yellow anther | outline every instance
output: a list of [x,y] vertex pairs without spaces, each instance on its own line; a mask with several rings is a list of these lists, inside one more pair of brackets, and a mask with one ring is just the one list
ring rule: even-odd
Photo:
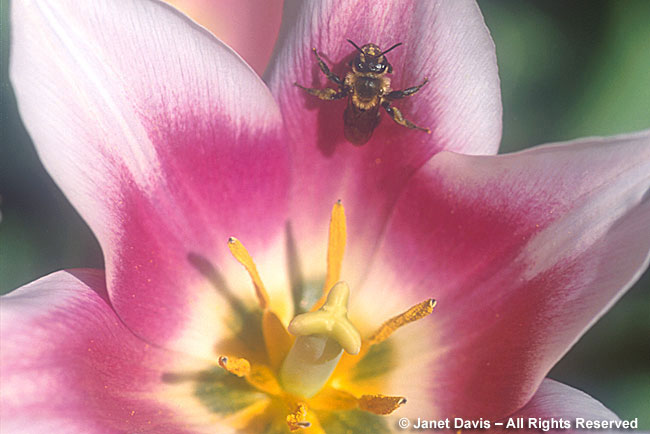
[[229,248],[232,254],[245,268],[249,274],[253,282],[260,306],[263,310],[267,308],[269,304],[269,297],[262,281],[260,277],[255,264],[247,250],[239,240],[233,237],[230,237],[228,243]]
[[388,396],[377,394],[375,395],[364,395],[359,398],[359,408],[372,413],[380,415],[388,415],[407,402],[406,398],[402,397]]
[[375,345],[385,340],[396,330],[400,327],[423,318],[431,314],[436,304],[435,299],[428,299],[412,307],[403,313],[392,318],[383,323],[381,327],[367,339],[368,345]]
[[243,358],[222,356],[218,360],[219,366],[230,373],[239,377],[243,377],[249,384],[257,389],[270,395],[278,396],[282,394],[282,389],[273,373],[267,366],[258,364],[251,365],[249,361]]
[[295,411],[286,416],[286,420],[289,427],[290,431],[295,431],[300,429],[309,428],[312,424],[306,420],[308,413],[306,405],[302,403],[299,403]]
[[333,207],[330,221],[327,260],[327,274],[323,289],[324,292],[328,292],[334,284],[340,280],[342,264],[346,243],[346,220],[343,206],[339,200]]
[[219,365],[224,369],[230,373],[235,375],[239,377],[244,377],[250,374],[251,368],[249,361],[243,358],[221,356],[218,360]]
[[260,306],[263,310],[262,325],[263,336],[269,360],[273,368],[277,369],[291,347],[293,339],[289,334],[284,325],[277,315],[271,311],[269,297],[259,274],[257,268],[248,251],[238,239],[231,237],[228,242],[229,248],[232,254],[245,268],[252,279]]
[[347,236],[346,227],[346,221],[344,207],[339,200],[333,207],[330,220],[328,244],[327,261],[327,271],[325,281],[323,287],[323,294],[319,300],[313,306],[312,311],[316,310],[325,302],[328,293],[335,283],[340,280],[341,271]]

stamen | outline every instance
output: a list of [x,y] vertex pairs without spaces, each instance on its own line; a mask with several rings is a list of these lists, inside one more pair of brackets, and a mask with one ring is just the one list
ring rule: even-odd
[[396,330],[400,327],[423,318],[432,313],[437,301],[433,299],[428,299],[412,307],[403,313],[392,318],[383,323],[381,327],[367,339],[367,345],[375,345],[385,340]]
[[326,387],[309,401],[311,408],[319,410],[333,411],[340,410],[348,410],[356,408],[379,415],[388,415],[407,402],[406,398],[398,396],[386,396],[381,394],[367,395],[362,395],[359,399],[347,392],[330,387]]
[[283,360],[288,353],[293,343],[293,338],[288,332],[285,326],[276,314],[267,308],[263,313],[262,320],[262,328],[265,345],[271,366],[277,370],[280,366]]
[[279,367],[283,359],[290,349],[293,340],[277,315],[271,311],[269,306],[270,300],[255,264],[247,250],[239,240],[230,236],[228,244],[232,255],[245,267],[253,282],[260,306],[263,310],[262,325],[263,336],[269,360],[275,370]]
[[234,237],[230,237],[228,241],[228,245],[231,252],[235,259],[243,265],[252,279],[260,306],[263,310],[267,308],[269,304],[269,297],[257,270],[256,266],[249,253],[240,241]]
[[388,396],[377,394],[375,395],[364,395],[359,398],[359,408],[366,411],[379,415],[388,415],[407,402],[406,398],[402,397]]
[[271,395],[278,396],[282,394],[282,390],[275,376],[267,366],[258,364],[252,366],[247,359],[235,357],[220,356],[218,360],[219,366],[228,372],[241,378],[243,377],[249,384],[261,391]]
[[249,384],[261,391],[273,396],[279,396],[283,393],[280,385],[277,380],[275,375],[267,366],[255,364],[251,367],[251,371],[248,376],[245,377]]
[[334,204],[331,214],[328,243],[327,264],[327,271],[325,281],[323,287],[323,294],[319,301],[314,304],[312,311],[317,310],[325,301],[330,290],[340,279],[341,271],[347,236],[345,212],[340,200]]
[[230,373],[235,375],[239,377],[243,377],[248,376],[251,370],[251,366],[249,361],[243,358],[221,356],[218,360],[219,365],[224,369]]
[[358,407],[358,399],[350,393],[330,386],[326,386],[308,401],[311,409],[318,410],[334,411],[337,410],[350,410]]
[[312,424],[306,420],[308,412],[305,404],[299,403],[295,411],[286,416],[286,420],[289,427],[290,431],[294,431],[305,428],[309,428]]
[[339,200],[333,207],[330,221],[327,260],[327,273],[323,289],[325,295],[340,278],[344,252],[346,244],[346,220],[343,206]]

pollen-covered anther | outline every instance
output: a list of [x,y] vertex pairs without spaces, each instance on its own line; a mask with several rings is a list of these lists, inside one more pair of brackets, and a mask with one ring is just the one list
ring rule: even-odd
[[388,415],[407,402],[406,398],[395,396],[387,396],[379,394],[373,395],[364,395],[360,397],[358,401],[360,409],[379,415]]
[[370,336],[366,341],[370,345],[374,345],[380,343],[388,338],[394,331],[403,326],[410,323],[424,318],[433,312],[436,302],[434,299],[428,299],[410,308],[406,311],[384,322],[377,331]]
[[269,304],[269,297],[253,260],[248,251],[238,239],[234,237],[230,237],[228,241],[228,246],[234,258],[243,265],[249,274],[253,282],[258,300],[261,308],[264,310],[268,308]]
[[297,406],[295,411],[286,416],[286,420],[290,431],[296,431],[300,429],[309,428],[312,424],[306,420],[308,412],[306,405],[300,402]]
[[340,200],[334,204],[331,213],[328,240],[327,265],[327,270],[323,288],[323,294],[320,299],[316,302],[311,310],[315,311],[323,305],[331,288],[340,280],[343,258],[345,250],[347,237],[346,221],[344,208]]
[[221,356],[218,360],[218,365],[230,373],[235,375],[239,377],[244,377],[249,375],[251,370],[251,366],[249,361],[243,358]]
[[230,237],[228,241],[229,248],[234,258],[243,265],[251,278],[253,283],[260,307],[263,311],[262,324],[263,335],[266,348],[272,367],[277,369],[291,346],[292,340],[281,320],[276,313],[271,310],[270,303],[270,299],[254,262],[248,251],[239,240],[234,237]]
[[268,366],[261,364],[256,364],[252,365],[247,359],[235,357],[220,356],[218,360],[218,365],[228,372],[238,377],[243,378],[252,386],[261,391],[271,396],[279,396],[283,394],[282,389],[277,380],[275,375]]

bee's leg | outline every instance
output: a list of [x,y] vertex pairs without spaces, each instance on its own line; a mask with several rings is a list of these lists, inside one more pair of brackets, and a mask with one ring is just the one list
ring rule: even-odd
[[399,90],[393,91],[387,94],[384,98],[391,101],[415,94],[417,92],[428,82],[428,78],[425,78],[423,82],[420,85],[408,88],[403,90]]
[[420,127],[416,125],[410,121],[404,118],[401,112],[397,108],[390,105],[390,101],[385,101],[381,103],[383,107],[386,111],[396,123],[407,128],[420,130],[431,134],[431,130],[427,128]]
[[312,88],[307,88],[300,85],[297,83],[293,83],[298,87],[302,89],[311,95],[315,96],[322,100],[334,100],[346,97],[347,93],[344,88],[337,90],[329,88],[320,89]]
[[322,60],[317,51],[315,47],[312,50],[318,61],[318,64],[321,70],[326,76],[328,79],[341,86],[343,85],[341,78],[336,75],[337,74],[332,73],[324,61]]

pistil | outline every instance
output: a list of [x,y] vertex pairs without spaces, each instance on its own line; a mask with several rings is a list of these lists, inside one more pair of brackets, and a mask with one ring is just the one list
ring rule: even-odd
[[361,337],[354,325],[347,319],[347,308],[350,289],[346,282],[338,282],[328,293],[327,300],[322,308],[315,312],[309,312],[296,316],[289,325],[289,332],[297,336],[296,340],[283,363],[280,372],[280,380],[285,390],[292,394],[306,398],[314,396],[325,384],[334,370],[344,350],[352,355],[357,354],[361,347]]

